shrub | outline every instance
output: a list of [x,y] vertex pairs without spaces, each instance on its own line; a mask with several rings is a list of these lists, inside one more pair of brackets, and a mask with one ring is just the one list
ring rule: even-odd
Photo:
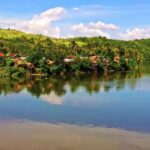
[[16,76],[19,77],[27,75],[26,74],[26,70],[23,68],[9,67],[6,68],[6,73],[10,76],[12,77]]

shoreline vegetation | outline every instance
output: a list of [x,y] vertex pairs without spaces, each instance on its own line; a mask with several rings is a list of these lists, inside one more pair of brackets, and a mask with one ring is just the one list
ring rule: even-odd
[[140,67],[141,63],[148,61],[150,55],[149,46],[147,40],[124,41],[114,40],[107,39],[103,37],[96,37],[90,38],[82,37],[66,39],[56,39],[47,37],[40,35],[27,34],[19,31],[7,29],[0,29],[0,76],[4,77],[8,76],[13,77],[17,76],[38,75],[50,76],[58,74],[71,73],[80,74],[90,72],[107,72],[126,71],[133,70]]

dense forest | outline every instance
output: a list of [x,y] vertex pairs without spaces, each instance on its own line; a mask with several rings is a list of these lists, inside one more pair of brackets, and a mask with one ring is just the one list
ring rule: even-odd
[[130,70],[136,67],[139,67],[141,63],[148,63],[150,60],[150,39],[137,40],[131,41],[126,41],[107,39],[103,37],[93,37],[91,38],[83,37],[64,39],[59,39],[51,38],[41,35],[37,35],[24,33],[19,31],[7,29],[0,29],[0,66],[2,74],[5,72],[10,75],[14,74],[17,75],[23,75],[27,73],[40,73],[53,74],[65,72],[78,72],[101,71],[123,71]]

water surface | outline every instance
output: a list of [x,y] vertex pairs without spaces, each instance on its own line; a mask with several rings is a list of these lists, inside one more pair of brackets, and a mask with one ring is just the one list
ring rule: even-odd
[[[28,143],[29,149],[39,149],[45,143],[47,148],[53,145],[53,149],[78,149],[80,148],[72,145],[77,145],[86,145],[81,149],[87,149],[90,147],[96,149],[103,148],[111,150],[116,149],[114,150],[120,149],[120,146],[133,150],[144,149],[150,149],[150,144],[146,141],[150,141],[150,74],[147,69],[146,71],[139,72],[141,71],[122,73],[109,73],[88,74],[77,76],[68,75],[56,77],[50,77],[46,78],[34,77],[26,79],[22,78],[18,79],[0,79],[0,141],[3,140],[3,143],[9,143],[12,145],[20,147]],[[0,143],[0,148],[9,149],[5,144]],[[63,132],[61,136],[57,130]],[[81,142],[77,139],[86,139]],[[52,135],[50,134],[52,130],[55,131]],[[12,136],[8,136],[12,131]],[[34,142],[29,143],[29,139]],[[10,138],[14,139],[11,143]],[[17,139],[21,139],[17,143]],[[70,141],[70,145],[66,144]],[[39,147],[35,144],[39,143]],[[128,137],[133,137],[132,140]],[[60,145],[56,143],[62,143]],[[38,128],[34,130],[37,126]]]

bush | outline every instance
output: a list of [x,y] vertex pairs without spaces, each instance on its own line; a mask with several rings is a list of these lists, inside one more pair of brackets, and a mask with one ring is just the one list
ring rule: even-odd
[[23,68],[9,67],[7,67],[6,72],[9,76],[14,77],[15,76],[19,77],[27,75],[26,74],[26,70]]
[[55,64],[51,66],[50,69],[50,73],[53,74],[59,73],[63,71],[64,67],[63,64]]
[[40,60],[44,57],[43,53],[39,51],[37,51],[32,53],[27,57],[27,61],[32,63],[36,66],[38,67],[39,65]]
[[90,59],[84,59],[80,61],[80,66],[81,70],[87,70],[92,68],[92,66],[89,60]]
[[6,59],[1,57],[0,58],[0,67],[4,67],[6,64]]

